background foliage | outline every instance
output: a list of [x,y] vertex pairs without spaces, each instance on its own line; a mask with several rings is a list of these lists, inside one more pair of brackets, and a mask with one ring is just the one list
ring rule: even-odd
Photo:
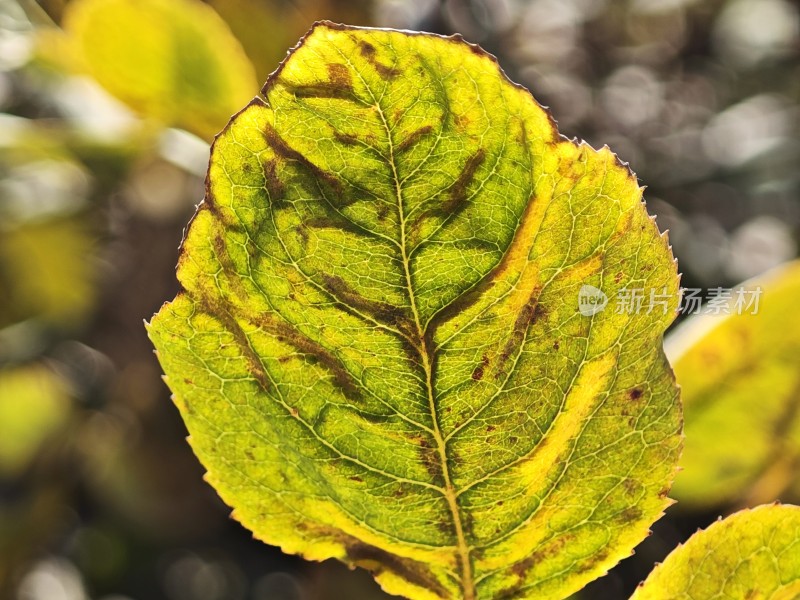
[[[800,111],[800,18],[796,4],[783,0],[373,0],[211,0],[125,2],[121,0],[0,0],[0,596],[37,600],[160,600],[385,598],[368,576],[331,564],[306,564],[251,539],[201,479],[202,470],[183,439],[185,432],[164,385],[141,323],[178,289],[173,269],[182,229],[202,195],[209,140],[234,110],[247,102],[287,50],[315,19],[460,33],[497,55],[513,80],[526,84],[553,112],[564,134],[611,146],[647,184],[648,208],[670,235],[687,287],[728,286],[796,256],[800,221]],[[635,555],[584,592],[586,598],[625,598],[663,556],[696,529],[739,507],[737,499],[695,509],[672,508]],[[800,320],[790,301],[781,326],[797,332]]]

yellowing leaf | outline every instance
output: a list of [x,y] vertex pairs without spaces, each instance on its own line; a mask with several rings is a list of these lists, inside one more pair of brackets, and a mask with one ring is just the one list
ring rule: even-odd
[[0,477],[10,478],[19,474],[28,464],[39,449],[40,445],[64,423],[69,414],[70,406],[64,383],[52,372],[39,364],[24,367],[0,369]]
[[0,327],[30,318],[37,318],[49,324],[61,327],[70,327],[85,317],[92,306],[95,297],[94,280],[96,265],[93,260],[93,241],[85,224],[74,216],[39,222],[27,223],[2,232],[0,236],[0,298],[4,304],[0,309]]
[[256,69],[257,76],[262,79],[274,70],[276,63],[285,57],[287,47],[294,43],[308,28],[308,24],[314,21],[334,17],[339,20],[360,25],[368,25],[376,3],[372,0],[305,0],[290,2],[282,0],[208,0],[208,2],[226,22],[243,47]]
[[657,566],[644,583],[632,596],[630,600],[709,600],[713,599],[740,600],[794,600],[800,596],[800,506],[763,505],[751,510],[741,511],[693,535],[686,544],[673,551],[662,564]]
[[256,85],[253,66],[223,20],[208,6],[196,0],[77,0],[70,3],[64,18],[65,29],[76,45],[89,72],[110,92],[143,114],[168,124],[183,127],[208,138],[218,132],[236,110],[253,95]]
[[[668,338],[667,349],[682,391],[686,424],[686,446],[681,462],[684,469],[677,479],[674,491],[682,506],[710,506],[747,496],[748,504],[775,500],[797,477],[800,467],[800,421],[797,411],[800,396],[800,264],[798,260],[744,284],[741,289],[747,290],[741,312],[736,308],[737,294],[733,295],[728,314],[706,314],[691,318]],[[760,288],[756,315],[747,304],[756,297]]]
[[[667,243],[646,213],[635,178],[606,147],[600,151],[560,138],[551,119],[526,90],[507,81],[491,56],[460,39],[319,23],[266,83],[264,97],[248,104],[214,143],[206,197],[187,232],[177,274],[185,290],[155,316],[149,331],[207,477],[240,520],[262,540],[315,561],[333,557],[372,570],[386,591],[416,599],[562,598],[625,558],[664,510],[681,442],[677,391],[661,347],[662,334],[676,310],[677,275]],[[579,291],[588,285],[612,298],[627,286],[668,294],[669,306],[633,314],[610,308],[585,317],[579,310]]]

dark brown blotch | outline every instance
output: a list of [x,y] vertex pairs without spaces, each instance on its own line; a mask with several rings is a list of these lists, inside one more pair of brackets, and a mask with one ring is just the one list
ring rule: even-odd
[[345,65],[337,63],[330,63],[326,65],[329,77],[328,81],[321,81],[317,83],[298,85],[282,80],[280,81],[284,87],[298,98],[325,98],[353,100],[358,101],[353,88],[351,74]]
[[421,127],[413,132],[406,138],[398,144],[395,150],[396,153],[401,153],[412,147],[422,138],[426,135],[430,134],[433,130],[432,126],[428,125]]
[[474,179],[476,172],[485,160],[486,154],[484,148],[479,148],[467,161],[461,173],[450,189],[448,195],[448,199],[442,206],[442,211],[446,214],[453,212],[465,203],[467,196],[467,189]]
[[283,198],[285,194],[285,187],[283,183],[279,178],[277,174],[277,160],[270,158],[262,162],[263,168],[263,173],[267,190],[271,201],[276,202]]
[[619,516],[619,520],[624,523],[631,523],[636,521],[640,519],[642,515],[641,509],[635,506],[631,506],[622,511]]
[[358,44],[361,54],[366,58],[370,57],[374,57],[377,51],[375,47],[370,43],[364,40],[360,40]]
[[512,574],[516,576],[517,582],[511,586],[499,592],[497,598],[505,600],[510,600],[517,597],[521,588],[524,584],[526,575],[535,565],[556,555],[561,552],[564,546],[569,544],[576,538],[575,534],[566,534],[556,539],[549,541],[542,547],[538,549],[525,559],[514,564],[511,568]]
[[276,155],[286,160],[295,161],[304,166],[321,183],[326,185],[330,188],[339,196],[342,194],[343,188],[341,181],[333,174],[323,170],[312,162],[301,153],[290,147],[277,132],[272,125],[266,124],[263,133],[264,139]]
[[379,221],[385,221],[389,214],[389,209],[386,204],[380,203],[377,207],[376,211],[376,215]]
[[443,471],[439,456],[435,448],[433,448],[426,438],[421,436],[413,439],[417,444],[420,458],[427,471],[434,481],[439,482],[443,482]]
[[530,327],[546,315],[544,307],[540,304],[538,300],[540,292],[540,288],[536,287],[532,291],[528,301],[523,307],[516,319],[513,328],[512,333],[501,353],[501,362],[506,362],[521,349],[528,331]]
[[361,400],[361,389],[357,382],[344,365],[339,357],[320,344],[302,333],[292,325],[287,322],[278,320],[270,315],[263,314],[254,320],[257,325],[274,336],[278,340],[291,346],[301,353],[309,364],[319,364],[331,373],[334,382],[347,398],[353,400]]
[[220,321],[225,329],[232,335],[243,356],[248,364],[248,370],[253,376],[261,389],[270,393],[274,391],[272,383],[267,377],[260,359],[252,349],[249,340],[234,316],[229,312],[228,305],[219,304],[211,298],[201,294],[196,298],[203,312],[214,317]]
[[484,354],[482,357],[481,362],[473,371],[471,377],[474,381],[479,381],[483,378],[485,369],[489,363],[488,357]]
[[321,83],[297,86],[286,87],[298,98],[312,98],[333,99],[359,101],[352,88],[337,86],[329,82],[321,82]]
[[246,289],[230,254],[225,240],[221,231],[217,230],[214,235],[212,243],[214,250],[223,272],[233,291],[240,300],[245,301],[248,296]]
[[350,71],[345,65],[338,63],[329,63],[326,65],[331,84],[337,86],[344,88],[352,88],[352,80]]
[[416,335],[416,328],[412,319],[406,315],[400,307],[366,298],[351,287],[342,278],[332,275],[322,274],[324,288],[337,300],[346,306],[367,314],[377,321],[394,327],[408,336]]
[[394,573],[403,579],[418,587],[428,590],[441,598],[449,598],[450,594],[425,563],[393,554],[376,547],[353,539],[346,544],[346,550],[347,558],[355,564],[370,571],[376,576],[386,571]]
[[339,142],[350,146],[359,144],[360,140],[356,136],[342,132],[337,130],[333,130],[333,135],[335,139]]
[[361,54],[372,66],[381,77],[385,79],[390,79],[400,75],[400,70],[394,67],[390,67],[378,61],[376,57],[377,51],[375,47],[368,42],[362,40],[359,43],[359,49]]

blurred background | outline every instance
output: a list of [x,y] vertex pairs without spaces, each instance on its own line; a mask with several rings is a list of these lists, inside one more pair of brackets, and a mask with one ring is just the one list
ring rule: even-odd
[[[797,256],[800,219],[800,9],[788,0],[259,0],[0,0],[0,598],[27,600],[385,600],[369,576],[334,564],[309,564],[252,540],[202,480],[203,471],[184,440],[186,431],[163,383],[142,323],[178,291],[174,271],[182,231],[202,195],[209,140],[256,92],[284,55],[316,19],[460,34],[495,54],[511,78],[529,87],[540,102],[550,107],[564,135],[611,146],[647,186],[648,209],[669,233],[686,287],[730,286]],[[636,554],[583,592],[581,598],[623,599],[672,548],[732,506],[698,511],[671,509]]]

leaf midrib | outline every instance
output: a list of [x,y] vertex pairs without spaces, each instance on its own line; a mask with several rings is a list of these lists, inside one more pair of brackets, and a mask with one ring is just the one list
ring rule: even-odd
[[456,536],[458,558],[460,563],[461,589],[464,600],[475,600],[476,596],[475,582],[472,570],[470,547],[466,539],[457,493],[450,477],[446,443],[440,429],[433,385],[432,354],[425,335],[425,329],[422,325],[419,313],[410,270],[410,262],[406,247],[406,232],[403,195],[401,182],[398,175],[391,129],[378,100],[356,66],[337,48],[335,48],[358,77],[366,89],[379,116],[386,135],[389,148],[389,165],[391,169],[397,204],[400,236],[400,250],[410,305],[418,337],[418,350],[420,354],[425,377],[429,406],[433,429],[433,435],[445,485],[443,491],[450,510]]

